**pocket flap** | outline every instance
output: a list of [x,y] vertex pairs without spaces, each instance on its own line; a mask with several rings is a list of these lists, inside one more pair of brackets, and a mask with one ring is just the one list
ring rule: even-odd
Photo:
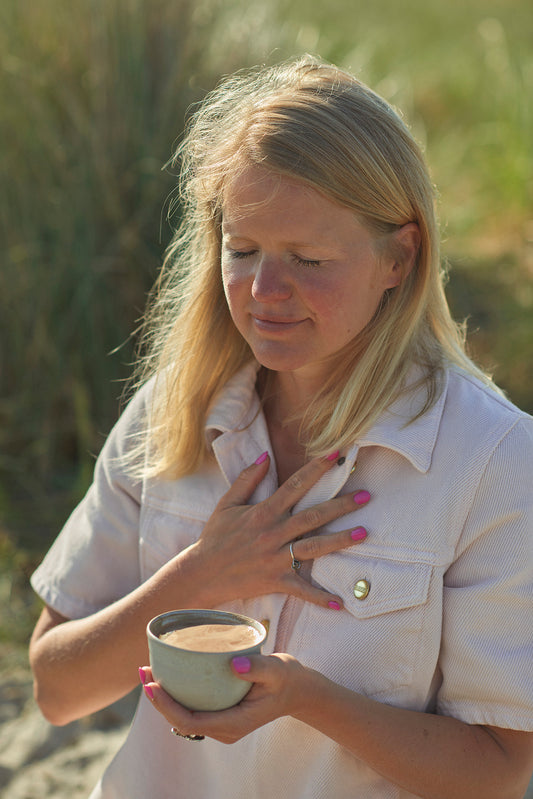
[[[359,618],[366,618],[423,604],[427,599],[433,566],[433,553],[405,551],[376,555],[346,550],[325,556],[316,560],[313,569],[313,578],[325,589],[342,596],[346,609],[353,615]],[[365,581],[369,590],[365,598],[355,598],[354,588],[359,581]]]

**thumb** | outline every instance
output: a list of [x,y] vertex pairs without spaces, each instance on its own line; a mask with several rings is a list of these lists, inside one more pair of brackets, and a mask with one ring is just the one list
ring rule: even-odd
[[271,655],[265,655],[257,654],[245,656],[234,656],[231,661],[231,667],[234,674],[245,681],[265,684],[278,681],[277,680],[281,679],[288,666],[299,663],[292,656],[282,653],[274,653]]
[[243,656],[235,656],[231,662],[231,668],[236,675],[244,680],[253,682],[252,665],[251,657]]
[[250,682],[263,682],[265,679],[265,667],[268,671],[268,662],[270,658],[260,655],[253,655],[249,656],[237,656],[231,659],[231,667],[234,674],[243,680]]
[[274,653],[270,655],[253,654],[248,656],[238,655],[231,659],[231,667],[235,675],[241,679],[253,684],[247,699],[243,700],[242,706],[255,707],[262,706],[266,714],[273,712],[272,719],[284,715],[293,715],[297,708],[302,707],[308,702],[308,692],[305,686],[309,684],[309,675],[317,673],[305,668],[297,659],[286,653]]

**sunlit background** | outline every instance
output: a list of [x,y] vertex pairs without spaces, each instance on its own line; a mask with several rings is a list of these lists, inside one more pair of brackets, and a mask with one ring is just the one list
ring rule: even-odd
[[349,68],[401,110],[425,148],[440,195],[444,249],[451,268],[448,297],[457,318],[468,316],[471,349],[518,405],[533,412],[532,318],[533,290],[533,3],[524,0],[246,0],[0,0],[0,132],[2,260],[0,267],[0,602],[0,641],[25,643],[37,609],[27,590],[27,576],[90,481],[95,457],[118,413],[123,383],[130,373],[135,329],[176,219],[167,220],[167,206],[176,178],[163,168],[182,129],[186,112],[225,73],[259,62],[272,63],[308,51]]
[[[131,370],[137,325],[176,219],[166,217],[176,178],[163,168],[182,129],[187,112],[224,74],[252,64],[271,63],[308,51],[350,69],[402,111],[425,150],[438,188],[445,255],[450,266],[449,299],[457,319],[468,318],[470,348],[519,406],[533,412],[533,3],[529,0],[118,0],[0,0],[0,560],[0,729],[4,725],[0,783],[26,797],[44,796],[37,775],[45,776],[52,796],[85,797],[82,771],[91,767],[97,773],[123,736],[101,739],[97,749],[70,754],[84,733],[129,721],[99,714],[57,733],[46,728],[31,700],[31,680],[27,665],[27,640],[40,607],[28,587],[28,577],[91,480],[94,459],[119,412],[121,392]],[[47,770],[33,771],[48,751]]]

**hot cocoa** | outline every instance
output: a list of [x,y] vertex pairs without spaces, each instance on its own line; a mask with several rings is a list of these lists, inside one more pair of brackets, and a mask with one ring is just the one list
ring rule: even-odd
[[261,635],[257,630],[247,624],[218,624],[214,623],[190,626],[164,633],[159,637],[166,643],[180,648],[198,652],[215,652],[238,651],[253,646],[261,640]]

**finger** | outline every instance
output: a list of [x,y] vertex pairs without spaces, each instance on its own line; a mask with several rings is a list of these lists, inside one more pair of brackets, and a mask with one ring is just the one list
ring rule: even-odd
[[288,541],[320,528],[338,518],[361,508],[370,501],[370,494],[366,491],[359,491],[354,494],[345,494],[316,505],[294,514],[286,524],[285,529]]
[[223,496],[219,502],[217,508],[222,509],[246,504],[259,484],[266,475],[269,467],[270,459],[270,455],[266,452],[261,454],[255,462],[243,470],[236,479],[230,488]]
[[144,693],[155,708],[164,716],[171,726],[175,726],[183,735],[193,735],[202,734],[194,728],[198,726],[198,721],[195,726],[194,712],[189,710],[173,700],[171,696],[156,682],[147,682],[143,687]]
[[150,666],[140,666],[139,669],[139,678],[142,685],[153,681],[153,676],[152,671]]
[[[158,683],[154,682],[144,685],[144,692],[154,707],[168,722],[171,728],[176,728],[181,736],[207,737],[214,738],[226,743],[231,743],[240,738],[241,734],[231,733],[231,728],[241,714],[240,705],[221,711],[191,711],[174,701],[161,687]],[[248,728],[245,732],[252,731]]]
[[294,661],[293,657],[279,653],[274,653],[268,656],[259,654],[233,657],[230,664],[233,672],[236,676],[245,681],[261,684],[265,684],[269,683],[274,684],[282,673],[284,668],[284,660]]
[[322,456],[314,458],[289,477],[277,490],[267,502],[271,504],[275,502],[277,506],[282,512],[286,512],[296,504],[323,475],[335,465],[339,456],[339,450],[328,456]]
[[241,679],[251,682],[254,681],[253,673],[250,674],[252,667],[252,658],[248,656],[237,656],[232,659],[231,664],[232,671]]
[[296,576],[293,574],[286,580],[285,587],[286,592],[295,597],[323,608],[329,611],[337,612],[344,609],[344,603],[341,596],[331,593],[310,584],[304,578]]
[[339,532],[313,536],[293,542],[292,549],[294,557],[297,561],[301,561],[315,559],[323,556],[355,545],[360,543],[366,539],[368,534],[366,528],[359,526],[351,530],[346,530]]

